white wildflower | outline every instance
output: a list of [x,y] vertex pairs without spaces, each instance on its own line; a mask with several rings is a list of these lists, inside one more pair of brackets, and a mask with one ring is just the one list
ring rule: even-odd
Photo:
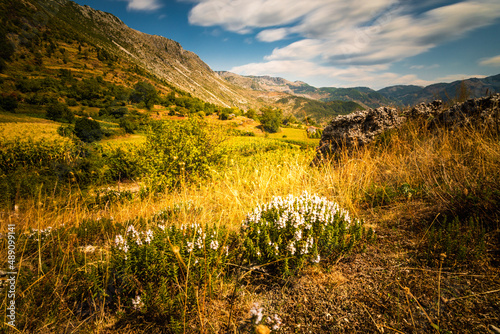
[[219,246],[219,244],[217,240],[212,240],[212,242],[210,244],[210,248],[214,250],[217,250]]
[[144,308],[144,303],[142,301],[140,296],[138,294],[135,299],[132,299],[132,302],[134,310],[141,310],[143,306]]
[[250,315],[251,313],[252,317],[255,317],[255,324],[259,324],[262,320],[263,316],[263,308],[259,307],[259,305],[258,303],[254,303],[250,311]]
[[294,236],[294,238],[297,242],[301,240],[302,238],[302,230],[298,229],[300,230],[295,231]]
[[194,242],[187,242],[187,250],[190,254],[193,250],[194,248]]
[[279,330],[282,324],[282,320],[280,318],[277,314],[274,314],[272,317],[268,318],[268,324],[271,325],[271,329],[276,331]]

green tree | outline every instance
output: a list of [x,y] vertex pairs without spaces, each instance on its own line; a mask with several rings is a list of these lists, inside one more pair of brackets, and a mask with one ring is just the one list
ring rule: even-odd
[[100,124],[96,121],[90,118],[80,118],[76,120],[75,125],[74,131],[76,136],[81,140],[88,143],[101,140],[103,136],[103,133]]
[[131,93],[130,98],[132,102],[137,103],[144,102],[144,103],[149,111],[158,100],[158,93],[155,87],[150,83],[143,81],[137,83],[134,87],[134,91]]
[[4,94],[0,95],[0,109],[2,109],[9,112],[14,112],[15,110],[18,106],[18,102],[17,98],[15,94],[11,94],[7,95],[8,94]]
[[152,121],[146,140],[144,156],[148,182],[151,189],[157,191],[162,191],[173,188],[184,182],[194,182],[201,181],[211,176],[213,169],[220,165],[224,160],[225,154],[222,142],[228,135],[223,129],[200,118],[191,118],[185,121]]
[[56,121],[60,121],[62,120],[71,123],[74,121],[74,115],[68,107],[67,105],[59,102],[55,102],[48,105],[47,108],[46,117],[49,119]]
[[271,133],[275,133],[280,130],[280,126],[282,122],[282,110],[278,108],[265,107],[260,109],[262,114],[261,113],[260,121],[264,130],[265,131]]
[[253,109],[248,109],[245,115],[248,118],[255,119],[257,118],[257,114],[255,110]]

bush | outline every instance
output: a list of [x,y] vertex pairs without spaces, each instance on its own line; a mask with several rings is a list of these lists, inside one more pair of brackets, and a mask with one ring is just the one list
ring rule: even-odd
[[70,110],[67,105],[59,102],[55,102],[48,105],[46,114],[47,118],[52,120],[55,121],[66,121],[70,123],[74,122],[74,115]]
[[284,275],[289,275],[302,268],[307,262],[318,263],[323,259],[333,259],[349,251],[365,236],[369,239],[374,235],[372,230],[365,231],[362,222],[355,219],[351,219],[348,212],[340,208],[337,204],[320,197],[304,192],[299,198],[290,195],[286,198],[274,197],[271,202],[258,207],[251,213],[247,215],[242,227],[244,258],[248,260],[250,265],[266,266]]
[[463,266],[469,265],[481,260],[487,261],[485,230],[482,223],[479,222],[477,218],[472,217],[467,220],[461,220],[457,217],[450,221],[446,215],[442,222],[436,222],[436,224],[430,227],[426,236],[426,259],[429,264],[434,265],[443,260],[443,265],[448,267]]
[[103,133],[99,122],[89,118],[80,118],[76,120],[74,130],[77,137],[84,142],[90,143],[92,142],[101,140],[103,136]]
[[4,110],[9,112],[13,112],[18,107],[18,103],[16,95],[14,94],[6,95],[8,94],[4,94],[0,95],[0,108]]
[[205,294],[215,292],[217,279],[223,272],[227,262],[228,250],[227,241],[228,233],[224,230],[209,226],[202,226],[196,223],[188,225],[166,227],[163,222],[166,217],[161,213],[156,216],[151,229],[144,231],[138,231],[133,225],[129,226],[125,233],[116,236],[112,257],[116,271],[120,275],[117,281],[124,283],[118,289],[125,310],[131,313],[143,313],[157,322],[168,324],[172,328],[190,316],[183,311],[187,309],[196,309],[198,300]]
[[121,118],[119,122],[119,126],[124,129],[126,133],[133,134],[138,129],[138,125],[136,121],[132,118]]
[[147,82],[143,81],[137,83],[134,87],[134,91],[131,93],[130,98],[132,102],[137,103],[144,103],[145,107],[150,110],[158,100],[158,93],[155,87],[151,84]]
[[282,112],[280,109],[274,108],[262,108],[261,110],[262,114],[260,118],[260,121],[262,125],[264,131],[271,133],[275,133],[279,131],[280,130],[280,126],[282,122],[281,117],[282,119]]
[[210,177],[213,168],[221,164],[224,157],[224,151],[221,146],[222,141],[226,138],[226,132],[216,126],[198,118],[191,118],[186,121],[157,121],[152,123],[146,140],[145,151],[147,174],[151,190],[160,191],[177,186],[184,182],[196,182]]

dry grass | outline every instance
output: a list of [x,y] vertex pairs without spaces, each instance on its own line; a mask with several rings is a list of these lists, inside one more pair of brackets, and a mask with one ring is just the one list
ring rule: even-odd
[[[81,199],[85,196],[77,192],[55,202],[41,199],[25,202],[21,212],[4,212],[1,231],[5,233],[6,222],[15,223],[20,232],[49,226],[78,225],[84,220],[110,216],[119,224],[138,217],[149,217],[163,208],[179,203],[191,203],[202,210],[195,213],[184,209],[171,223],[178,224],[195,221],[223,225],[237,231],[246,213],[275,196],[298,195],[305,190],[335,201],[364,219],[377,230],[378,240],[364,250],[318,268],[307,268],[302,275],[285,280],[251,274],[219,280],[219,293],[210,297],[201,294],[198,310],[190,310],[196,315],[185,324],[184,332],[235,333],[251,329],[248,312],[253,303],[260,302],[269,314],[278,314],[283,321],[282,333],[378,332],[415,333],[446,331],[466,333],[485,332],[489,324],[499,326],[500,282],[498,267],[498,254],[500,142],[497,137],[467,129],[433,132],[425,129],[425,124],[412,124],[396,133],[387,134],[384,141],[341,156],[338,160],[318,167],[309,165],[316,152],[285,149],[256,153],[246,157],[236,157],[212,182],[183,188],[159,198],[136,199],[130,202],[112,204],[99,210],[86,207]],[[428,227],[438,215],[478,216],[487,228],[488,251],[480,262],[447,267],[437,266],[420,261]],[[65,326],[73,330],[121,333],[143,331],[162,332],[146,319],[125,323],[118,321],[118,317],[103,310],[93,318],[77,318],[68,307],[60,311],[67,316],[39,325],[40,332],[63,330]],[[68,247],[67,256],[76,250],[76,241]]]

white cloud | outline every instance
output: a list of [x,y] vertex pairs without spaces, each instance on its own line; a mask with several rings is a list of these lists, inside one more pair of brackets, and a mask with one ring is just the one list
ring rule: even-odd
[[411,69],[422,70],[426,70],[438,68],[441,66],[438,64],[434,64],[432,65],[413,65],[409,67]]
[[158,2],[158,0],[125,0],[128,2],[127,9],[127,10],[134,11],[153,11],[158,9],[162,7],[161,3]]
[[272,42],[284,39],[288,34],[288,29],[284,28],[280,28],[278,29],[274,29],[264,30],[262,31],[256,36],[258,40],[265,42]]
[[500,66],[500,55],[497,56],[481,60],[479,63],[479,65],[484,66]]
[[190,11],[189,18],[189,22],[194,25],[209,26],[219,25],[225,27],[227,30],[240,33],[248,33],[254,28],[261,28],[289,24],[298,20],[314,10],[320,8],[330,1],[328,0],[312,0],[306,1],[284,0],[198,0],[199,3]]
[[[305,1],[285,0],[192,0],[198,2],[191,11],[189,17],[189,23],[204,26],[220,26],[227,30],[242,34],[259,33],[255,36],[258,41],[271,42],[281,41],[291,35],[300,39],[283,47],[277,48],[263,58],[265,62],[249,64],[235,68],[239,73],[256,74],[267,74],[300,73],[295,76],[344,76],[341,80],[349,80],[353,83],[381,76],[385,80],[396,80],[390,84],[401,83],[423,84],[429,82],[420,80],[415,76],[407,76],[384,72],[373,65],[388,65],[401,60],[418,55],[446,42],[460,38],[475,29],[496,23],[500,17],[500,0],[457,0],[451,4],[447,1],[357,0],[309,0]],[[480,65],[500,65],[500,56],[481,61]],[[353,71],[354,67],[361,67],[360,72]]]
[[310,61],[296,60],[276,60],[260,63],[253,63],[235,67],[230,70],[231,72],[238,73],[242,75],[260,75],[285,76],[290,80],[297,80],[308,81],[307,78],[313,78],[319,81],[328,81],[332,85],[338,87],[367,86],[376,89],[397,84],[408,84],[425,86],[434,83],[433,81],[421,80],[415,75],[401,75],[396,73],[388,72],[389,65],[355,66],[344,67],[322,66]]

